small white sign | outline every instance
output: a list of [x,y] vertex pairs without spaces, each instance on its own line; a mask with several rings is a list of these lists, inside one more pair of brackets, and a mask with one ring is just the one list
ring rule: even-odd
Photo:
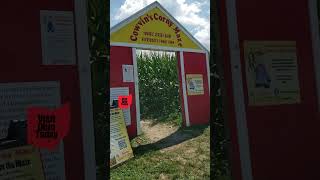
[[123,75],[123,82],[134,82],[133,69],[133,65],[122,65]]
[[[127,87],[117,87],[115,88],[110,88],[110,104],[112,104],[114,100],[115,101],[117,102],[119,96],[128,96],[129,94],[129,88]],[[130,108],[126,108],[128,109],[123,109],[124,117],[126,126],[132,125],[131,124],[131,119],[130,112]]]
[[72,65],[76,64],[75,47],[75,39],[74,22],[73,13],[70,11],[53,11],[41,10],[40,13],[41,35],[42,47],[42,56],[44,65]]

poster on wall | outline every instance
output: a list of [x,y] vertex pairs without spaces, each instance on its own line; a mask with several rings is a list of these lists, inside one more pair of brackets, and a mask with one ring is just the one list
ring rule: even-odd
[[[6,83],[0,83],[0,139],[5,139],[8,135],[9,125],[13,120],[26,121],[26,109],[31,106],[51,108],[57,108],[61,105],[60,92],[60,81],[44,81],[42,82],[28,82]],[[45,149],[40,149],[41,156],[43,164],[44,172],[47,179],[55,179],[64,180],[65,178],[64,148],[63,142],[61,142],[57,148],[52,151]]]
[[126,127],[124,120],[123,112],[121,109],[117,108],[114,108],[110,109],[110,161],[110,167],[112,167],[129,159],[133,157],[133,153],[129,139]]
[[22,146],[8,149],[0,151],[0,179],[5,180],[45,180],[45,178],[44,174],[39,150],[30,145],[25,145],[27,146]]
[[[118,103],[118,97],[121,96],[129,96],[129,88],[127,87],[113,87],[115,88],[110,88],[110,105],[117,105]],[[131,125],[130,106],[129,108],[125,109],[123,109],[124,119],[125,119],[125,123],[127,126]]]
[[292,104],[300,103],[300,94],[298,74],[298,68],[296,52],[296,41],[244,41],[244,52],[246,73],[246,77],[248,89],[249,106],[269,105]]
[[73,12],[69,11],[55,11],[42,10],[40,13],[41,35],[42,44],[42,48],[43,64],[46,65],[72,65],[76,64],[75,47],[75,40],[74,21]]
[[186,74],[187,91],[188,95],[203,95],[204,93],[203,81],[203,77],[202,74]]
[[122,65],[123,77],[123,82],[134,82],[133,67],[133,65]]

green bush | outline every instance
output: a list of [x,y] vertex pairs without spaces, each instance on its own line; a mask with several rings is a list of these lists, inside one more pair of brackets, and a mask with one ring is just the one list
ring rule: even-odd
[[160,120],[169,119],[174,120],[178,119],[179,114],[181,110],[179,94],[179,84],[177,66],[177,59],[174,53],[150,52],[147,53],[140,52],[137,56],[138,71],[139,83],[139,89],[141,113],[141,117],[144,118],[158,119]]

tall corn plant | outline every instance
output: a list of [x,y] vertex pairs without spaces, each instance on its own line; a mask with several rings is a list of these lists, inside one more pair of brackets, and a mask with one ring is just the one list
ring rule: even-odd
[[142,53],[138,54],[137,58],[139,83],[139,89],[141,109],[141,117],[144,118],[161,119],[165,119],[169,118],[173,114],[177,114],[181,110],[179,98],[179,85],[177,67],[177,60],[175,55],[166,53],[160,53],[153,52],[149,53]]
[[109,126],[108,111],[108,106],[107,104],[109,96],[108,97],[109,69],[109,54],[108,56],[109,48],[109,44],[108,40],[109,34],[109,20],[108,16],[109,10],[109,1],[105,0],[89,0],[88,3],[88,29],[89,37],[90,59],[91,68],[92,76],[93,108],[95,132],[95,139],[96,161],[97,167],[99,168],[97,174],[98,179],[106,179],[106,171],[108,151],[109,151],[108,147],[109,139],[108,130]]

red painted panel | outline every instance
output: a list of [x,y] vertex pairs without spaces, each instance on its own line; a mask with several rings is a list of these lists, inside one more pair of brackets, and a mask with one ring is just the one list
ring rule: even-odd
[[[239,38],[242,50],[243,40],[292,40],[297,42],[297,55],[301,96],[301,103],[294,105],[288,105],[257,107],[247,107],[247,118],[253,173],[254,179],[259,179],[263,180],[272,179],[276,180],[279,179],[320,179],[320,176],[316,169],[318,165],[314,163],[320,159],[319,153],[315,149],[319,150],[319,144],[315,143],[320,136],[319,134],[312,134],[318,130],[320,122],[316,120],[317,104],[316,95],[315,76],[312,55],[312,46],[310,33],[307,1],[294,1],[286,0],[282,1],[270,0],[257,3],[252,0],[241,0],[237,5],[238,16]],[[246,106],[248,102],[246,83],[244,84]],[[312,150],[305,148],[313,144]],[[244,59],[242,53],[242,63],[244,68]],[[252,29],[252,22],[256,24]],[[245,79],[245,72],[242,77]]]
[[[320,126],[319,118],[317,118],[317,99],[310,33],[308,11],[308,1],[298,1],[282,0],[284,1],[270,0],[257,1],[251,0],[240,0],[236,2],[237,6],[239,37],[241,52],[242,69],[244,82],[244,88],[251,157],[253,175],[253,179],[266,180],[291,179],[289,180],[314,179],[320,179],[320,176],[316,169],[320,160],[319,152],[320,148],[318,141],[320,134],[317,133]],[[247,86],[245,80],[246,79],[244,66],[243,45],[243,40],[274,40],[278,41],[289,40],[297,41],[297,52],[301,97],[301,103],[294,105],[287,105],[256,107],[248,107]],[[236,179],[241,179],[241,175],[234,108],[234,104],[232,90],[232,82],[230,66],[229,45],[227,41],[228,35],[224,1],[220,6],[221,37],[224,57],[224,71],[227,88],[227,96],[230,101],[228,105],[229,110],[228,115],[230,123],[229,126],[231,130],[233,174]]]
[[207,124],[209,123],[210,115],[210,99],[209,92],[208,79],[206,63],[206,55],[203,53],[184,52],[183,54],[184,56],[185,74],[202,74],[203,78],[204,91],[204,95],[198,95],[188,96],[187,94],[188,101],[188,105],[189,115],[190,125],[196,125]]
[[40,28],[40,10],[53,10],[74,11],[74,4],[73,0],[59,1],[53,1],[46,0],[42,1],[22,1],[18,2],[12,1],[5,1],[1,3],[0,20],[3,26],[0,29],[0,49],[1,55],[0,78],[0,82],[21,82],[44,81],[60,81],[61,89],[61,99],[62,103],[71,102],[71,122],[69,134],[64,138],[66,179],[76,179],[80,180],[84,179],[84,169],[83,152],[81,119],[80,90],[79,79],[77,66],[45,66],[41,65],[42,61],[41,39]]
[[134,82],[123,82],[122,76],[122,65],[124,64],[129,65],[133,65],[132,50],[132,48],[128,47],[111,46],[110,51],[110,88],[115,87],[129,87],[129,92],[132,96],[132,104],[130,109],[131,111],[131,125],[127,127],[128,134],[130,138],[132,138],[136,137],[137,133],[136,111],[136,107],[135,105],[136,101],[135,96],[135,87]]

